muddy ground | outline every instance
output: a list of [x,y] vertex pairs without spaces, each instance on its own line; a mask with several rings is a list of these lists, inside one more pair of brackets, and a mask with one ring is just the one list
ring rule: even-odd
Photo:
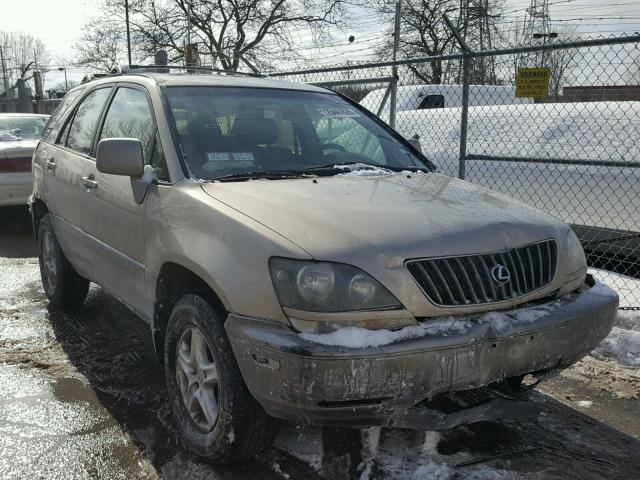
[[454,479],[458,478],[493,479],[640,479],[640,375],[637,369],[623,367],[616,362],[589,357],[561,375],[540,386],[529,398],[544,410],[537,422],[487,422],[439,433],[425,431],[376,428],[362,430],[284,425],[275,443],[253,459],[236,466],[214,468],[187,454],[176,432],[166,399],[162,368],[156,363],[147,326],[115,299],[95,287],[83,307],[68,315],[49,310],[41,289],[34,243],[26,208],[0,209],[0,479],[46,478],[57,479],[209,478],[214,479]]

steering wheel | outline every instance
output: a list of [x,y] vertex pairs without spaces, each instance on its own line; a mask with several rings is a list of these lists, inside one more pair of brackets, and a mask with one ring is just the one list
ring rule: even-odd
[[347,151],[344,147],[338,144],[334,143],[327,143],[320,146],[323,151],[329,149],[334,149],[343,152]]

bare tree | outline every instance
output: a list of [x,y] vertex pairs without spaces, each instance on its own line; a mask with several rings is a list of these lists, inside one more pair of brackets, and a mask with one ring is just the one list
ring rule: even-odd
[[126,34],[124,31],[124,26],[110,20],[106,21],[99,21],[96,19],[91,19],[85,27],[85,32],[81,41],[76,48],[78,55],[77,63],[88,66],[102,72],[109,72],[121,62],[125,58],[126,52]]
[[[405,0],[401,5],[400,19],[401,23],[398,55],[398,59],[406,59],[424,56],[438,56],[450,52],[455,46],[456,39],[444,22],[443,17],[445,13],[454,11],[457,4],[456,0]],[[427,64],[414,64],[407,66],[421,82],[437,84],[444,83],[444,65],[442,61],[435,60]],[[379,0],[377,4],[378,11],[390,17],[394,14],[396,2],[392,0]],[[390,34],[387,41],[380,48],[379,53],[389,59],[393,46],[393,39]]]
[[[482,14],[487,17],[480,18],[477,12],[468,13],[464,16],[460,15],[462,0],[403,0],[401,7],[401,24],[399,46],[399,58],[406,59],[426,56],[435,57],[448,54],[459,50],[455,37],[444,21],[444,15],[448,14],[461,34],[473,36],[475,29],[482,19],[494,29],[498,12],[503,0],[488,0]],[[429,63],[413,64],[408,66],[419,81],[432,84],[438,84],[456,79],[459,75],[459,67],[450,68],[454,63],[447,65],[442,60],[435,60]],[[391,17],[395,11],[396,0],[377,0],[374,7],[381,13]],[[387,41],[379,48],[379,53],[387,58],[391,55],[393,40],[390,34]]]
[[[33,72],[37,69],[43,72],[47,70],[49,64],[51,59],[48,51],[42,41],[30,34],[21,32],[0,32],[0,44],[3,48],[3,54],[5,62],[5,68],[7,76],[7,83],[11,88],[18,78],[24,78],[28,80],[33,78]],[[0,88],[4,89],[4,82],[0,80]]]
[[[292,39],[293,31],[300,29],[310,32],[319,39],[329,25],[338,25],[344,18],[346,0],[130,0],[130,25],[136,56],[141,59],[153,58],[154,53],[159,47],[167,50],[170,60],[174,62],[185,57],[187,43],[196,44],[200,58],[226,70],[236,70],[240,67],[242,57],[263,68],[268,67],[278,58],[295,54]],[[117,0],[104,0],[101,17],[107,17],[124,26],[124,2]],[[94,31],[99,24],[94,23],[88,27]]]
[[[550,93],[557,101],[562,92],[563,88],[572,74],[573,70],[576,66],[576,57],[579,52],[579,49],[562,49],[558,50],[553,50],[547,53],[545,65],[551,68],[550,89]],[[573,38],[569,37],[564,40],[569,41]]]

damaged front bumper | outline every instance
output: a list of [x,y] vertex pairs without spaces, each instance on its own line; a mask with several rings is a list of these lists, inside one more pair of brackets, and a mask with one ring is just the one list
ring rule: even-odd
[[[422,401],[452,392],[474,389],[511,377],[551,369],[566,368],[592,350],[610,331],[616,318],[618,298],[614,291],[598,283],[593,289],[585,286],[581,291],[550,303],[530,308],[545,309],[545,315],[532,321],[494,324],[486,321],[464,320],[466,327],[453,329],[450,334],[429,335],[403,340],[379,347],[353,348],[323,345],[307,341],[285,325],[230,314],[225,325],[239,366],[249,390],[270,415],[290,421],[328,425],[344,425],[361,426],[394,424],[412,407]],[[519,310],[507,313],[517,317]]]

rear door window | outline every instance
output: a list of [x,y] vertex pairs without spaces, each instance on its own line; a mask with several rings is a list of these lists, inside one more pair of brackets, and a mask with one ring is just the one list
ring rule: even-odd
[[80,104],[70,125],[66,145],[71,149],[83,154],[89,155],[90,153],[94,134],[104,105],[111,91],[111,88],[101,88],[90,93]]

